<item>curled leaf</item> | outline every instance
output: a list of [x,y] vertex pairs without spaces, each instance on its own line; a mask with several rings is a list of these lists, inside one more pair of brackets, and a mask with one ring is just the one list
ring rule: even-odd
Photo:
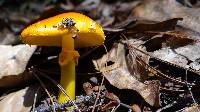
[[[119,44],[115,44],[111,50],[105,55],[101,58],[96,60],[93,60],[93,62],[96,68],[103,73],[103,74],[110,83],[114,86],[120,89],[131,89],[137,91],[144,99],[147,102],[151,105],[158,106],[159,104],[159,99],[158,101],[159,95],[159,87],[160,83],[157,81],[150,81],[142,82],[138,80],[139,77],[143,75],[141,74],[139,69],[138,72],[132,73],[131,72],[129,68],[134,68],[132,67],[127,67],[131,65],[127,63],[127,57],[125,56],[125,52],[126,50],[124,45],[120,43]],[[135,60],[128,60],[131,61],[137,61]],[[133,64],[132,66],[137,66]],[[137,67],[136,67],[133,69],[137,69]],[[138,62],[134,62],[135,64]],[[138,75],[133,75],[136,74]],[[134,76],[139,76],[137,77]]]

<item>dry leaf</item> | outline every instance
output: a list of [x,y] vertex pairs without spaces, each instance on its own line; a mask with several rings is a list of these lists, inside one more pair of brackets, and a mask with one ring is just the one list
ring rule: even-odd
[[[138,78],[136,78],[134,74],[132,74],[128,68],[129,64],[128,66],[127,60],[125,54],[125,49],[124,45],[119,43],[120,44],[115,44],[111,50],[105,55],[100,59],[96,60],[93,60],[93,62],[96,68],[103,73],[103,74],[110,83],[114,86],[120,89],[131,89],[137,91],[144,99],[147,102],[151,105],[158,106],[159,104],[159,82],[157,81],[149,81],[144,83],[139,81]],[[140,76],[142,74],[137,74],[137,76]],[[111,63],[111,65],[107,65],[106,67],[106,64],[108,64]],[[137,72],[140,73],[140,70]],[[131,60],[134,61],[136,60]]]
[[[140,52],[133,49],[131,51],[129,48],[129,53],[127,54],[126,59],[128,69],[132,75],[134,75],[135,78],[140,81],[143,82],[147,79],[148,75],[148,73],[146,71],[147,67],[146,69],[146,63],[150,63],[149,62],[149,59],[150,57]],[[134,46],[143,51],[146,51],[146,48],[142,45],[144,42],[140,40],[136,39],[130,39],[127,41],[127,45],[129,45]],[[143,63],[144,61],[145,63]]]
[[[25,75],[22,74],[24,71],[29,60],[36,48],[36,46],[22,45],[11,46],[9,45],[0,45],[0,79],[0,87],[2,87],[16,85],[16,83],[11,82],[14,81],[18,81],[23,80],[23,79]],[[7,80],[8,82],[4,81]],[[18,76],[20,77],[17,77]]]
[[144,21],[139,20],[133,25],[128,25],[127,27],[128,31],[136,31],[140,32],[145,31],[163,31],[174,30],[176,25],[178,21],[178,20],[182,20],[182,18],[175,18],[167,20],[166,20],[159,22],[154,22],[146,21],[142,20]]
[[[154,50],[153,55],[156,57],[165,61],[169,62],[173,64],[179,65],[179,66],[187,68],[190,67],[196,70],[199,70],[199,65],[198,61],[196,62],[200,57],[200,45],[198,44],[194,44],[192,45],[187,45],[182,47],[174,48],[176,49],[167,48],[163,48],[160,50],[155,51]],[[192,62],[188,63],[188,60]]]
[[39,94],[38,87],[36,86],[32,87],[27,87],[24,89],[14,92],[2,97],[0,97],[1,101],[0,99],[0,111],[3,112],[26,112],[30,111],[33,105],[35,96],[35,93],[37,93],[37,97],[41,96]]
[[133,112],[141,112],[141,108],[136,104],[134,104],[130,107],[132,107]]
[[[200,20],[199,15],[200,17],[199,8],[190,8],[186,7],[179,3],[175,0],[144,0],[141,4],[134,8],[132,14],[133,16],[138,18],[138,19],[154,21],[162,21],[166,20],[170,18],[183,18],[183,21],[178,21],[178,25],[179,25],[183,28],[188,29],[186,30],[191,30],[190,33],[190,34],[194,34],[193,38],[199,39],[195,36],[198,35],[199,35],[200,30],[200,26],[199,22]],[[195,33],[196,32],[198,33]]]
[[188,60],[184,57],[175,53],[172,49],[168,48],[164,48],[160,50],[154,52],[153,55],[154,56],[160,59],[174,64],[184,67],[186,67],[186,66],[188,62]]
[[199,108],[200,109],[198,105],[193,105],[195,106],[187,107],[178,111],[179,112],[199,112]]

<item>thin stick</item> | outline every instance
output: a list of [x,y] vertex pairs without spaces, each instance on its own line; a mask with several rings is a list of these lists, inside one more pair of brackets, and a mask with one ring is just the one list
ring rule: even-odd
[[132,107],[126,104],[122,103],[120,103],[120,105],[129,109],[132,109]]
[[[193,101],[195,105],[199,105],[198,104],[195,99],[192,92],[190,87],[189,87],[188,83],[187,83],[186,84],[189,91]],[[188,73],[186,69],[186,74],[185,78],[186,82],[189,82],[187,80],[188,75],[187,77],[187,74]],[[197,111],[200,112],[199,108],[197,106]]]
[[83,75],[87,74],[88,75],[101,74],[103,72],[90,72],[86,73],[75,73],[78,75]]
[[[94,51],[100,47],[102,46],[97,46],[92,49],[88,51],[79,57],[79,59],[82,59],[87,56]],[[114,36],[110,38],[107,40],[106,38],[106,42],[109,42],[115,38],[117,36]],[[104,47],[105,49],[105,45],[103,45]],[[105,44],[105,43],[104,42],[104,44]],[[106,53],[107,53],[107,52],[106,51]]]
[[37,75],[34,71],[32,74],[36,77],[45,91],[49,97],[51,102],[52,102],[53,106],[53,111],[55,112],[55,109],[53,100],[51,96],[46,87],[39,77]]
[[112,112],[114,111],[116,107],[114,106],[111,111]]
[[40,73],[39,74],[48,79],[51,81],[52,81],[52,83],[56,85],[63,93],[72,103],[79,112],[81,111],[79,110],[77,105],[75,103],[69,96],[66,92],[63,87],[54,80],[48,76],[43,73],[39,71],[36,71]]
[[38,87],[36,93],[35,91],[35,95],[34,99],[32,112],[35,112],[35,108],[37,97],[38,92],[40,88],[41,87]]
[[96,111],[95,110],[95,108],[97,104],[97,102],[99,98],[101,89],[102,89],[103,84],[105,77],[103,76],[99,89],[97,95],[95,102],[93,106],[92,112]]
[[[95,108],[97,104],[97,102],[99,98],[101,89],[102,89],[103,83],[105,78],[104,74],[99,88],[97,96],[95,102],[93,106],[92,112],[96,111],[95,110]],[[105,45],[103,45],[105,49],[106,53],[106,56],[108,60],[108,51]],[[107,61],[106,64],[105,66],[107,66]],[[98,69],[101,71],[99,68]]]
[[175,105],[176,103],[177,105],[177,101],[173,101],[172,103],[168,104],[165,106],[157,110],[156,112],[160,112],[164,111],[164,110],[169,108]]
[[110,112],[115,112],[120,106],[120,102],[116,107],[117,108],[115,108]]

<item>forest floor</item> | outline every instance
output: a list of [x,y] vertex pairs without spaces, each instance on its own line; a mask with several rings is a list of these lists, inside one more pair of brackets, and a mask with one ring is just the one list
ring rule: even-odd
[[[2,0],[0,3],[0,81],[0,112],[27,112],[25,111],[40,112],[60,111],[73,112],[79,111],[90,112],[156,112],[172,111],[183,112],[199,112],[200,93],[200,4],[200,0],[131,0],[118,0],[114,1],[110,0],[52,0],[46,1],[34,0],[30,1],[22,0]],[[80,55],[76,69],[76,99],[67,101],[61,104],[57,102],[58,91],[63,89],[59,84],[60,80],[60,67],[58,62],[59,54],[61,51],[61,47],[49,47],[29,45],[25,45],[20,39],[20,35],[23,29],[32,24],[39,21],[66,12],[79,12],[91,18],[102,26],[105,36],[105,40],[104,45],[95,47],[76,49]]]

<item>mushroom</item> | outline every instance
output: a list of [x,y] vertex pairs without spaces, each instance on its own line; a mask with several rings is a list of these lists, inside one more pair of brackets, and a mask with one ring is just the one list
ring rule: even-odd
[[[73,99],[75,98],[75,69],[76,61],[77,63],[79,57],[79,53],[74,49],[76,48],[80,48],[94,46],[102,45],[104,44],[105,36],[101,26],[94,21],[88,17],[82,14],[73,12],[67,12],[69,13],[65,13],[57,15],[56,16],[45,19],[33,24],[24,29],[21,34],[21,40],[25,43],[30,45],[49,46],[58,46],[62,47],[62,51],[59,55],[59,62],[61,69],[61,79],[60,83],[64,89],[65,89],[69,96]],[[58,98],[58,102],[63,103],[68,100],[64,95],[62,92],[59,92]]]

